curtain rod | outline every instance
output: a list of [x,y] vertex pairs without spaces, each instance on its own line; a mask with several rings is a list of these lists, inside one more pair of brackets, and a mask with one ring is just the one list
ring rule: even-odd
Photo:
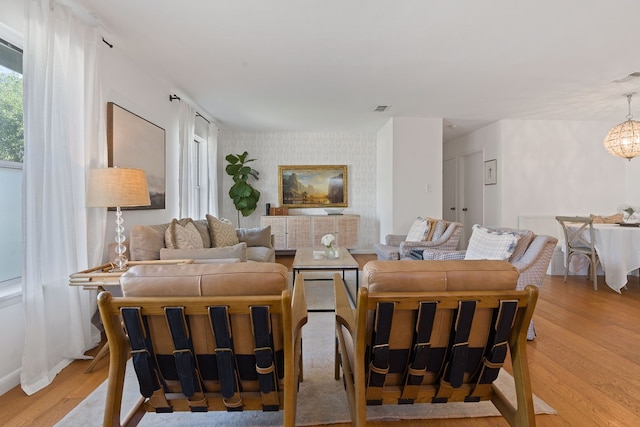
[[[180,97],[174,94],[170,94],[169,99],[171,103],[174,100],[181,100]],[[210,124],[211,122],[206,118],[196,111],[196,117],[200,117],[201,118],[205,121]]]

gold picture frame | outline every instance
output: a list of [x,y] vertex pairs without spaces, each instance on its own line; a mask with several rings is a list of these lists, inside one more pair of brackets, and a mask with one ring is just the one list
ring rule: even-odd
[[346,165],[279,165],[278,169],[279,185],[279,198],[280,206],[292,208],[339,208],[348,206],[348,181]]

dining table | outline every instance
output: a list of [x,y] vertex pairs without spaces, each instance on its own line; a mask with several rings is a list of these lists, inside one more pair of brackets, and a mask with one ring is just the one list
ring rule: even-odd
[[[619,293],[626,286],[628,273],[640,268],[640,224],[624,224],[593,224],[594,234],[594,246],[603,269],[606,283],[610,288]],[[588,240],[588,228],[585,232],[585,236]]]

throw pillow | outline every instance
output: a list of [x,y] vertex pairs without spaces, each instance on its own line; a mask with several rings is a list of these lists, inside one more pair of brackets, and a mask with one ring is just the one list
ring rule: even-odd
[[218,247],[237,245],[239,242],[235,227],[231,221],[224,219],[219,219],[207,214],[206,217],[209,227],[211,238],[212,247]]
[[203,239],[198,231],[191,218],[180,219],[182,220],[173,219],[165,233],[165,247],[172,249],[200,249],[204,247]]
[[487,229],[475,223],[465,256],[465,260],[508,260],[511,256],[515,248],[520,236],[516,233],[500,230],[498,231]]
[[240,242],[246,242],[248,247],[264,247],[271,248],[271,227],[270,225],[263,228],[240,228],[235,231]]
[[429,232],[429,220],[421,217],[417,217],[417,219],[413,223],[405,239],[407,241],[417,242],[425,240]]
[[443,220],[437,220],[434,225],[433,228],[434,230],[431,236],[430,241],[436,241],[440,239],[443,235],[447,228],[447,222]]

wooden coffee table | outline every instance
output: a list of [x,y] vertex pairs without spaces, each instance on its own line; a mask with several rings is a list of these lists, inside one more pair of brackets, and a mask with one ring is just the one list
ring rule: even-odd
[[[314,251],[323,251],[322,247],[316,248],[306,247],[297,249],[295,255],[292,266],[293,274],[293,282],[295,283],[296,274],[305,271],[342,271],[342,276],[343,282],[346,288],[345,271],[354,271],[356,278],[356,285],[355,292],[357,296],[359,285],[359,263],[353,257],[346,248],[339,248],[339,258],[333,259],[324,258],[314,259]],[[347,293],[355,307],[355,299],[347,287]],[[334,311],[332,310],[308,310],[311,311]],[[317,279],[320,280],[333,280],[331,279]]]

